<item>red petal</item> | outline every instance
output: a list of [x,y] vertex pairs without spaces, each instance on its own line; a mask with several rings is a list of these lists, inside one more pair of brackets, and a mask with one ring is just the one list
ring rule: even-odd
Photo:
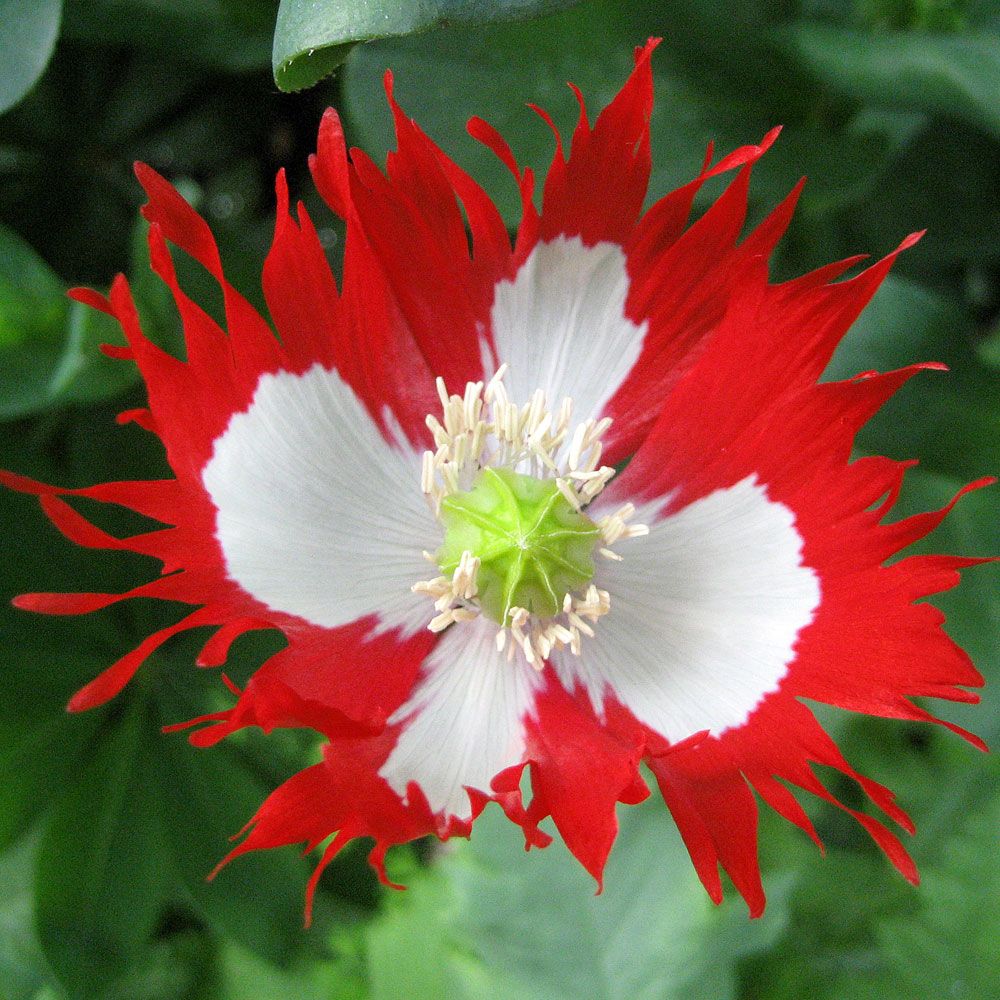
[[[326,118],[319,149],[313,163],[314,176],[335,209],[358,223],[416,345],[434,375],[440,375],[455,392],[481,376],[479,329],[484,327],[498,268],[505,267],[494,216],[489,216],[482,193],[456,169],[444,170],[445,155],[406,117],[393,98],[391,75],[386,76],[386,91],[395,121],[398,150],[389,156],[385,177],[365,155],[356,149],[348,162],[335,120]],[[477,228],[476,253],[471,254],[453,179],[470,202]]]
[[198,260],[218,282],[223,293],[227,325],[231,338],[231,361],[244,384],[256,382],[262,372],[272,370],[279,365],[280,355],[278,345],[267,325],[255,310],[225,278],[218,250],[208,225],[187,203],[167,181],[144,163],[136,163],[135,173],[150,199],[141,212],[149,221],[160,226],[166,238]]
[[653,104],[651,57],[660,40],[651,38],[644,47],[636,51],[635,69],[615,98],[601,113],[592,130],[589,125],[582,95],[573,87],[580,106],[580,114],[568,160],[564,160],[557,131],[557,150],[545,182],[540,238],[548,241],[558,235],[579,236],[587,246],[606,241],[625,243],[631,234],[642,207],[651,168],[649,122]]
[[703,741],[692,747],[654,758],[650,763],[663,796],[676,820],[702,882],[715,902],[721,901],[722,890],[716,865],[721,864],[747,903],[752,918],[763,914],[765,900],[757,857],[757,810],[754,798],[743,777],[714,741]]
[[[336,630],[312,629],[301,635],[291,632],[289,647],[270,658],[254,675],[223,722],[191,735],[192,743],[203,746],[214,744],[242,727],[259,726],[267,732],[277,727],[310,727],[332,738],[383,731],[389,717],[403,702],[411,691],[420,666],[436,640],[426,630],[405,641],[393,633],[375,633],[378,620],[370,616]],[[364,671],[364,684],[358,682],[358,671]]]
[[[680,236],[672,232],[673,208],[650,224],[644,219],[626,249],[630,286],[626,315],[637,324],[649,324],[640,355],[630,374],[605,410],[615,421],[605,440],[609,462],[617,462],[634,452],[660,412],[664,397],[699,357],[710,337],[717,331],[748,260],[767,255],[788,222],[798,194],[798,187],[740,247],[736,244],[744,223],[752,165],[771,145],[768,137],[753,151],[731,161],[744,164],[738,176],[703,216]],[[681,199],[685,215],[690,202],[686,191]]]
[[638,764],[642,751],[641,746],[624,744],[609,735],[595,717],[585,695],[571,696],[553,679],[536,698],[536,717],[526,720],[527,756],[531,762],[532,787],[535,797],[528,812],[534,821],[550,814],[567,846],[597,882],[600,892],[605,864],[618,830],[616,802],[637,803],[649,794],[638,773]]
[[[384,859],[386,848],[428,834],[436,829],[434,820],[415,788],[409,805],[405,805],[376,773],[387,753],[387,741],[364,741],[341,741],[328,745],[323,762],[298,773],[269,796],[248,825],[250,831],[245,840],[230,852],[217,867],[211,877],[232,860],[248,851],[304,842],[308,851],[334,833],[339,834],[325,852],[319,866],[319,872],[349,840],[361,836],[371,836],[376,842],[369,859],[385,882]],[[317,873],[310,882],[306,918],[308,923],[311,899],[318,877]]]
[[213,623],[213,615],[206,609],[199,609],[179,622],[149,636],[135,649],[122,658],[77,692],[68,702],[67,711],[78,712],[102,705],[119,693],[132,678],[138,669],[166,640],[182,631],[204,625]]

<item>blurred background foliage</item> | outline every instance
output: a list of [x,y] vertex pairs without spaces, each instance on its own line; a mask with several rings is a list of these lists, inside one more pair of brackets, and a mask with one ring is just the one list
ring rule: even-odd
[[[859,251],[884,254],[912,229],[931,230],[900,262],[835,359],[832,375],[940,359],[953,371],[918,377],[861,434],[859,450],[923,460],[907,479],[903,513],[942,504],[965,480],[998,471],[1000,351],[1000,10],[990,0],[587,0],[369,0],[135,0],[0,0],[0,451],[0,466],[69,486],[166,473],[162,456],[147,435],[112,418],[142,398],[133,368],[98,354],[97,344],[119,338],[112,324],[64,298],[66,287],[128,274],[153,337],[178,350],[178,324],[164,289],[148,270],[131,161],[142,158],[177,182],[212,222],[233,282],[259,303],[259,269],[271,235],[274,171],[287,164],[293,189],[312,209],[335,267],[342,233],[311,192],[306,167],[322,108],[334,104],[345,114],[351,140],[381,158],[392,143],[380,76],[391,65],[402,105],[490,190],[513,226],[517,207],[513,185],[497,162],[463,132],[468,115],[480,113],[501,129],[522,161],[542,170],[553,152],[550,132],[523,104],[538,101],[568,130],[576,112],[565,80],[578,82],[595,112],[614,94],[630,67],[632,47],[653,33],[666,38],[655,57],[652,199],[693,176],[709,139],[722,152],[784,123],[784,135],[755,171],[750,215],[757,219],[805,173],[810,177],[796,220],[774,263],[780,278]],[[0,492],[2,672],[0,679],[0,1000],[269,1000],[273,998],[554,998],[827,1000],[995,997],[1000,975],[996,832],[1000,823],[998,764],[939,731],[822,711],[855,765],[896,789],[919,827],[912,847],[926,879],[918,891],[906,886],[854,825],[822,804],[810,809],[829,846],[824,860],[798,832],[767,814],[762,819],[762,855],[770,903],[764,919],[750,923],[737,900],[714,909],[702,892],[663,805],[626,809],[602,898],[560,845],[524,857],[516,829],[487,812],[470,844],[397,849],[389,867],[411,890],[384,893],[365,866],[365,844],[348,849],[321,880],[314,929],[300,930],[306,865],[290,848],[239,860],[209,885],[203,879],[268,790],[311,759],[316,746],[292,734],[243,735],[201,753],[159,727],[219,706],[217,678],[191,669],[193,641],[172,641],[111,706],[77,717],[63,712],[69,695],[156,626],[172,620],[172,610],[131,602],[79,620],[38,619],[5,606],[21,590],[127,589],[152,571],[139,557],[81,551],[61,539],[27,497]],[[979,708],[945,705],[943,715],[1000,742],[996,574],[985,568],[939,599],[951,631],[995,682]],[[996,492],[971,494],[923,548],[974,554],[997,550]],[[243,638],[233,658],[237,681],[276,646],[272,637]],[[195,298],[212,300],[204,274],[178,261]],[[110,529],[129,530],[126,518],[87,509]]]

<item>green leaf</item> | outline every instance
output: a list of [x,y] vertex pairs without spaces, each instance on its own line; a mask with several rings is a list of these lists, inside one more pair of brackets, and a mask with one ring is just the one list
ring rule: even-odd
[[[888,251],[909,231],[929,230],[921,245],[903,256],[896,269],[933,287],[950,288],[953,297],[966,299],[973,290],[977,271],[994,274],[1000,261],[1000,242],[995,238],[1000,225],[1000,201],[992,196],[996,183],[997,141],[961,122],[930,121],[903,149],[870,192],[870,198],[840,223],[851,234],[846,241],[825,248],[846,255],[859,249]],[[934,191],[933,199],[926,196],[929,189]],[[989,302],[979,302],[980,310]]]
[[[551,130],[525,106],[529,100],[548,110],[561,125],[574,122],[577,108],[566,82],[571,79],[582,88],[591,107],[598,108],[612,98],[632,67],[632,39],[622,16],[611,4],[590,2],[537,22],[447,28],[417,36],[383,41],[354,49],[343,70],[343,106],[351,137],[380,163],[394,144],[392,123],[382,86],[382,76],[386,68],[394,69],[397,99],[443,149],[478,180],[494,198],[508,223],[517,221],[520,210],[519,194],[507,171],[494,154],[465,134],[465,122],[474,114],[483,115],[509,139],[520,162],[544,171],[551,160],[554,148]],[[695,171],[702,151],[700,143],[689,150],[691,169]]]
[[390,898],[386,913],[367,930],[373,998],[502,998],[508,1000],[555,1000],[578,998],[636,1000],[724,1000],[735,995],[737,962],[768,947],[785,924],[781,893],[775,890],[765,918],[750,923],[742,906],[733,900],[716,910],[696,878],[689,857],[662,801],[620,810],[621,831],[608,865],[603,895],[595,896],[593,882],[559,842],[544,851],[525,854],[517,830],[492,806],[477,823],[470,845],[448,846],[430,871],[410,873],[407,893]]
[[984,365],[996,370],[1000,370],[1000,325],[998,325],[989,335],[977,344],[977,353],[980,360]]
[[21,100],[41,76],[52,55],[58,35],[62,10],[62,0],[0,0],[0,115]]
[[[755,981],[767,985],[766,1000],[842,1000],[852,981],[878,960],[873,924],[882,917],[914,906],[919,890],[909,886],[898,876],[894,877],[885,857],[829,846],[825,857],[818,857],[814,848],[810,848],[808,858],[802,861],[790,909],[787,932],[756,969]],[[894,999],[901,994],[889,993],[884,1000]]]
[[[0,669],[0,772],[5,776],[0,784],[0,850],[12,843],[26,831],[38,815],[57,804],[61,796],[76,780],[79,763],[102,718],[98,712],[70,716],[64,708],[72,693],[115,660],[116,654],[106,635],[111,632],[107,622],[94,618],[55,622],[12,608],[0,608],[0,625],[10,650]],[[0,506],[0,531],[10,523],[7,504]],[[39,578],[34,581],[40,588],[51,581]],[[9,531],[23,530],[23,522]]]
[[[1000,894],[1000,867],[995,863],[997,831],[1000,827],[1000,797],[995,790],[991,798],[963,822],[958,833],[949,842],[940,863],[925,870],[919,912],[886,920],[877,934],[887,966],[877,982],[857,994],[874,1000],[891,995],[926,1000],[948,997],[957,1000],[978,1000],[993,994],[1000,979],[1000,956],[995,945],[1000,938],[1000,911],[996,904]],[[895,992],[886,991],[891,984]]]
[[0,226],[0,349],[9,349],[24,343],[37,336],[45,336],[61,326],[67,307],[64,297],[64,289],[58,278],[32,249],[12,230]]
[[[893,905],[871,898],[853,906],[843,897],[844,889],[814,887],[814,907],[799,914],[801,930],[812,924],[813,938],[800,935],[790,951],[776,954],[773,966],[784,986],[768,994],[774,1000],[796,1000],[803,996],[824,1000],[882,1000],[899,997],[908,1000],[939,1000],[944,997],[973,1000],[995,995],[1000,968],[995,945],[1000,928],[995,904],[1000,885],[995,857],[996,830],[1000,821],[1000,798],[994,789],[957,821],[938,861],[924,866],[921,888],[896,896]],[[859,911],[868,926],[853,939],[841,937],[836,924],[852,920],[857,923]],[[863,866],[858,866],[850,890],[856,893],[869,877]]]
[[[99,722],[101,714],[68,715],[64,707],[73,692],[113,662],[122,651],[108,616],[67,619],[44,618],[9,606],[12,594],[37,590],[86,589],[87,579],[74,572],[81,556],[93,557],[62,539],[47,525],[35,499],[0,489],[0,564],[3,568],[0,632],[4,638],[0,675],[0,839],[0,850],[21,836],[42,811],[53,806],[75,776],[80,759]],[[24,451],[11,447],[16,442],[24,448],[26,435],[10,433],[0,453],[0,467],[27,471],[22,463]],[[119,582],[118,575],[98,572],[93,581],[113,589]]]
[[[271,962],[285,962],[301,942],[305,884],[309,874],[305,864],[289,849],[253,853],[233,861],[210,884],[205,878],[232,846],[230,839],[242,829],[271,790],[252,771],[238,749],[228,745],[201,751],[192,748],[180,735],[167,736],[159,749],[159,786],[164,806],[165,837],[191,904],[209,924]],[[178,722],[187,717],[184,709],[174,708],[163,722]]]
[[1000,137],[1000,38],[994,34],[941,35],[917,33],[871,34],[816,24],[800,24],[788,30],[787,48],[821,79],[844,95],[880,106],[898,107],[963,118]]
[[95,727],[93,718],[83,721],[67,718],[64,710],[40,720],[29,722],[23,718],[16,720],[0,719],[0,770],[5,776],[0,789],[0,849],[7,847],[23,834],[41,811],[50,806],[72,776],[76,763],[74,759]]
[[918,374],[862,429],[857,442],[863,450],[899,458],[918,458],[926,469],[965,481],[996,471],[1000,435],[1000,411],[996,408],[997,374],[980,363],[973,348],[974,323],[959,304],[909,281],[889,276],[836,352],[826,376],[845,379],[865,370],[889,370],[922,361],[940,361],[950,366],[948,373],[931,371]]
[[[651,121],[653,163],[649,189],[650,202],[692,179],[698,172],[707,142],[716,141],[716,155],[758,139],[783,120],[787,129],[755,174],[751,197],[759,205],[773,205],[807,172],[811,179],[801,216],[811,219],[863,202],[920,122],[913,116],[858,114],[833,128],[817,125],[816,114],[801,98],[804,77],[784,67],[764,80],[747,77],[745,60],[724,59],[718,72],[707,79],[701,69],[710,39],[716,39],[729,11],[706,11],[695,3],[679,4],[668,19],[661,10],[636,13],[631,7],[602,0],[590,0],[571,10],[531,23],[448,28],[417,36],[379,41],[352,51],[343,71],[343,105],[351,137],[380,163],[394,144],[391,119],[380,82],[386,67],[394,70],[397,100],[444,150],[481,183],[496,202],[509,226],[517,223],[521,204],[513,180],[494,154],[465,134],[466,121],[473,115],[485,116],[508,140],[520,163],[535,170],[540,185],[555,150],[551,130],[525,106],[529,100],[549,112],[566,137],[579,112],[567,80],[581,86],[592,119],[616,94],[633,67],[632,49],[651,35],[667,35],[653,59],[656,100]],[[816,236],[811,232],[805,241],[815,253]],[[763,38],[753,44],[765,54]],[[685,17],[678,29],[673,14]]]
[[448,23],[479,23],[501,19],[531,17],[572,5],[578,0],[426,0],[418,4],[409,0],[370,0],[362,4],[347,0],[281,0],[275,29],[272,62],[275,81],[281,90],[294,91],[312,86],[338,66],[356,43],[382,37],[403,35]]
[[115,319],[73,300],[70,305],[65,338],[58,361],[51,375],[49,390],[53,398],[60,403],[92,403],[114,398],[139,379],[138,370],[134,364],[109,358],[101,352],[100,347],[104,343],[120,344],[125,342],[119,326]]
[[[216,944],[211,935],[201,929],[182,926],[176,929],[163,929],[124,978],[115,984],[102,996],[100,1000],[191,1000],[203,990],[214,989],[216,984]],[[170,921],[184,916],[178,913],[170,913],[163,923],[169,927]],[[211,996],[211,1000],[221,1000],[217,993]]]
[[137,379],[135,367],[117,362],[99,353],[101,342],[122,342],[121,332],[113,319],[66,298],[64,284],[14,231],[0,227],[0,420],[10,420],[41,411],[60,403],[96,401],[113,397]]
[[279,968],[262,960],[256,955],[227,942],[220,957],[218,980],[204,996],[204,1000],[300,1000],[365,1000],[368,995],[362,983],[336,961],[323,960],[297,963],[288,968]]
[[144,749],[148,740],[149,718],[139,705],[131,710],[116,731],[98,744],[57,806],[42,839],[37,862],[36,909],[39,936],[45,955],[70,997],[96,997],[128,974],[142,954],[154,930],[164,898],[168,869],[159,838],[158,804],[149,778],[153,763],[152,754]]
[[31,923],[32,885],[37,838],[28,837],[15,847],[0,854],[0,883],[4,888],[4,900],[0,910],[0,981],[3,985],[3,1000],[33,1000],[51,978]]
[[166,55],[185,62],[193,62],[228,72],[239,73],[260,69],[268,64],[269,35],[263,32],[260,16],[235,17],[224,0],[74,0],[67,5],[65,31],[67,37],[97,45],[115,43],[152,51],[161,59]]

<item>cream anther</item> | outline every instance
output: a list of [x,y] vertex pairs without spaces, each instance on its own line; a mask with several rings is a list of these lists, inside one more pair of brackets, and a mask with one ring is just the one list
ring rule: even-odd
[[[451,494],[468,491],[483,468],[505,469],[539,479],[551,480],[576,511],[581,512],[598,496],[616,473],[612,467],[600,464],[603,447],[601,438],[611,425],[611,418],[589,419],[572,426],[573,400],[563,399],[557,409],[550,409],[542,389],[536,390],[522,406],[509,399],[503,380],[508,367],[504,363],[487,382],[469,382],[462,395],[449,394],[441,377],[435,382],[442,409],[441,419],[429,414],[426,419],[436,449],[424,452],[420,488],[439,517],[443,500]],[[591,583],[584,592],[565,593],[559,613],[547,619],[520,607],[511,607],[504,623],[498,624],[496,648],[512,660],[518,649],[531,666],[540,671],[553,650],[567,648],[579,656],[583,637],[593,637],[595,623],[611,610],[611,595]],[[427,627],[437,633],[454,624],[470,620],[480,614],[477,583],[480,560],[466,550],[453,573],[414,584],[412,590],[432,598],[437,613]],[[618,562],[623,558],[612,549],[616,542],[649,533],[645,525],[628,523],[636,509],[627,504],[596,522],[600,535],[599,555]],[[435,556],[424,554],[433,563]]]

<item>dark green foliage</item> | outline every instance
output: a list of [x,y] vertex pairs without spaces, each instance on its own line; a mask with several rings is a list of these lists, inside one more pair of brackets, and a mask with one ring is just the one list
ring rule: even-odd
[[0,114],[19,101],[34,85],[44,70],[52,54],[59,31],[63,0],[1,0],[0,5],[0,62],[3,66],[3,72],[0,76]]
[[[965,481],[1000,470],[1000,243],[1000,40],[1000,14],[989,0],[792,0],[788,2],[553,0],[347,3],[255,0],[0,0],[0,154],[0,466],[67,485],[166,475],[161,449],[136,427],[115,428],[113,414],[143,401],[133,367],[100,356],[96,345],[121,338],[111,322],[65,299],[66,287],[128,274],[150,336],[173,351],[181,350],[170,296],[148,268],[131,161],[142,158],[177,182],[211,221],[233,281],[259,305],[259,270],[270,236],[273,172],[287,163],[293,196],[306,199],[336,268],[341,230],[310,191],[305,164],[324,105],[342,109],[353,141],[380,159],[393,142],[380,77],[391,66],[402,106],[493,194],[510,225],[517,223],[517,194],[503,167],[463,131],[474,112],[501,128],[522,161],[542,173],[553,152],[551,133],[524,105],[535,100],[569,130],[577,112],[566,79],[581,85],[593,115],[613,95],[630,67],[632,46],[658,34],[651,200],[693,176],[710,138],[722,153],[783,123],[786,131],[755,171],[750,215],[757,220],[806,172],[810,181],[774,269],[781,279],[855,252],[887,253],[911,229],[931,230],[906,254],[835,357],[830,377],[936,359],[952,370],[919,374],[860,435],[859,451],[923,459],[907,480],[899,515],[944,504]],[[209,885],[204,879],[270,788],[316,757],[310,738],[242,736],[205,752],[157,729],[227,704],[216,674],[191,669],[197,638],[169,643],[111,706],[76,717],[63,712],[70,694],[152,630],[177,618],[177,609],[124,604],[78,620],[42,619],[6,606],[23,590],[126,590],[156,570],[135,557],[81,550],[60,539],[29,498],[0,491],[0,887],[0,1000],[415,1000],[608,998],[798,1000],[986,998],[996,992],[998,766],[940,730],[822,712],[853,764],[896,790],[919,828],[911,846],[925,877],[921,889],[908,888],[851,822],[829,807],[808,807],[829,846],[827,858],[776,816],[762,817],[761,851],[770,903],[763,921],[750,923],[737,899],[715,910],[699,886],[663,805],[626,809],[601,898],[561,845],[523,856],[516,831],[488,809],[470,844],[403,848],[390,855],[391,873],[412,885],[406,894],[383,893],[365,863],[366,844],[349,847],[321,880],[313,931],[301,931],[301,899],[308,866],[289,849],[238,860]],[[992,684],[980,706],[946,706],[946,717],[1000,742],[996,570],[980,568],[935,602]],[[969,495],[922,549],[981,555],[996,551],[996,491]],[[231,673],[239,683],[279,642],[255,635],[237,645]],[[177,254],[183,284],[212,310],[219,299],[198,267]],[[302,89],[346,59],[342,72],[311,92],[284,96],[272,78],[271,46],[280,89]],[[87,509],[112,531],[137,529],[124,515]]]
[[416,3],[411,0],[369,0],[361,4],[350,0],[281,0],[275,28],[272,61],[275,82],[284,91],[296,91],[314,85],[341,64],[357,43],[385,37],[396,37],[446,24],[467,24],[477,28],[484,22],[531,17],[572,5],[579,0],[426,0]]

